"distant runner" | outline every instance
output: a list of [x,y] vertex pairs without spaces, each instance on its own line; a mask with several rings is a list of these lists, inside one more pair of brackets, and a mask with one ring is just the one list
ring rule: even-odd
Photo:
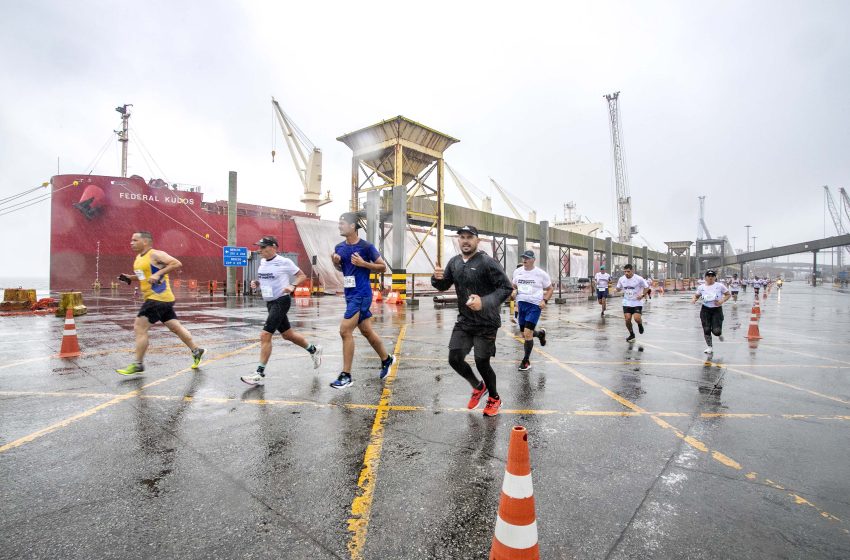
[[278,243],[274,236],[265,236],[257,242],[262,259],[257,271],[257,279],[251,281],[251,289],[259,288],[268,310],[268,316],[260,336],[261,346],[259,363],[254,373],[240,378],[245,384],[256,385],[263,383],[265,376],[265,370],[272,352],[272,336],[278,331],[284,339],[303,348],[311,355],[314,369],[320,368],[322,358],[322,348],[309,343],[306,338],[291,328],[287,315],[291,305],[291,295],[297,286],[306,279],[306,275],[297,267],[293,261],[277,253]]
[[739,292],[741,286],[741,282],[738,278],[738,274],[734,274],[730,284],[730,289],[733,301],[737,302]]
[[343,272],[343,283],[346,302],[346,308],[340,330],[343,346],[343,368],[337,379],[330,383],[331,387],[339,389],[348,387],[354,382],[351,373],[355,347],[353,333],[356,326],[367,340],[382,361],[378,376],[381,380],[385,379],[395,358],[387,352],[379,335],[373,330],[370,319],[372,315],[370,309],[372,302],[372,291],[369,278],[370,273],[380,273],[386,271],[386,265],[376,247],[367,241],[359,238],[358,231],[360,227],[357,214],[351,211],[340,215],[338,227],[340,235],[346,238],[336,246],[332,258],[335,267]]
[[600,265],[600,271],[595,274],[594,281],[598,304],[602,307],[601,316],[604,317],[604,314],[607,308],[608,290],[611,276],[606,271],[605,265]]
[[535,330],[541,314],[552,295],[554,287],[547,272],[535,266],[535,255],[533,251],[527,249],[521,256],[523,263],[522,267],[515,269],[512,280],[513,289],[512,296],[516,298],[518,309],[518,322],[524,338],[524,356],[518,368],[519,371],[527,371],[531,368],[530,355],[533,349],[534,337],[539,338],[541,346],[546,346],[546,329]]
[[623,301],[622,301],[625,325],[629,333],[626,339],[627,342],[634,342],[635,337],[632,325],[632,317],[638,325],[639,334],[643,334],[645,329],[642,320],[642,300],[644,299],[648,285],[645,279],[638,275],[634,274],[633,268],[631,264],[624,265],[624,275],[619,278],[615,289],[623,294]]
[[134,323],[135,337],[135,362],[115,372],[124,375],[134,375],[145,371],[143,360],[149,345],[149,329],[154,323],[161,322],[183,342],[191,350],[193,359],[192,369],[198,369],[205,350],[197,346],[188,330],[180,324],[173,308],[175,299],[168,274],[182,267],[182,263],[165,252],[152,249],[153,238],[151,232],[139,231],[132,235],[130,245],[132,250],[137,253],[133,266],[134,274],[119,274],[118,279],[128,284],[139,282],[144,302],[139,311]]
[[705,284],[699,286],[691,302],[695,304],[700,299],[702,299],[702,306],[700,314],[700,318],[704,336],[707,346],[703,352],[707,354],[713,354],[712,334],[722,340],[722,326],[724,318],[721,306],[731,297],[730,290],[723,284],[716,281],[716,272],[708,269],[705,274]]
[[[478,231],[474,226],[466,225],[457,230],[461,254],[452,257],[444,269],[437,266],[431,279],[432,287],[444,292],[454,285],[458,299],[458,315],[449,344],[449,365],[472,386],[472,394],[467,405],[468,409],[476,409],[484,393],[490,393],[482,415],[495,417],[502,403],[496,386],[496,374],[489,362],[496,352],[496,336],[501,324],[500,306],[509,298],[513,285],[498,262],[477,249],[479,242]],[[465,358],[474,349],[474,363],[483,380],[478,380]]]

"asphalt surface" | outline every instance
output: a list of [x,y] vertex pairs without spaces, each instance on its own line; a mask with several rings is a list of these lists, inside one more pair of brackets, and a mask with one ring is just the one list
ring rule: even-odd
[[328,386],[342,367],[338,326],[344,303],[336,297],[301,300],[290,311],[293,327],[324,348],[324,364],[315,372],[307,352],[277,338],[264,386],[250,389],[238,377],[254,370],[265,309],[260,301],[226,305],[222,300],[181,296],[175,309],[207,354],[200,370],[191,370],[190,352],[163,326],[154,327],[144,375],[126,378],[113,371],[132,361],[133,323],[138,301],[86,294],[90,314],[76,319],[82,358],[57,359],[64,321],[53,317],[0,317],[0,558],[488,558],[512,426],[528,428],[541,558],[806,558],[850,559],[850,293],[790,282],[763,301],[758,345],[745,340],[753,298],[751,290],[725,306],[725,339],[707,362],[697,311],[686,292],[656,296],[645,306],[646,333],[628,345],[617,299],[603,320],[594,301],[549,306],[542,315],[549,341],[543,349],[536,343],[529,373],[515,370],[523,350],[505,309],[495,363],[504,410],[493,419],[465,409],[470,387],[447,366],[447,346],[457,309],[435,310],[426,298],[419,309],[374,305],[375,326],[399,364],[385,383],[378,380],[378,357],[356,332],[355,385],[341,392]]

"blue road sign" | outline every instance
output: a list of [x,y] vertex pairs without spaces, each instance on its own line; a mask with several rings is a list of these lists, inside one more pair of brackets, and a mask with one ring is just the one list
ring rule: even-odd
[[225,246],[223,249],[223,263],[225,267],[247,267],[248,255],[248,247],[243,247]]

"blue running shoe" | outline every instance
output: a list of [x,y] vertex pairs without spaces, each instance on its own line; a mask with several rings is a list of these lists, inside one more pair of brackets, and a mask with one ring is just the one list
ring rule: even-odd
[[386,361],[382,363],[380,374],[379,376],[381,380],[385,379],[389,373],[391,367],[395,360],[394,355],[389,355]]
[[345,372],[341,372],[336,380],[330,383],[331,388],[341,389],[349,387],[353,384],[353,380],[350,374]]

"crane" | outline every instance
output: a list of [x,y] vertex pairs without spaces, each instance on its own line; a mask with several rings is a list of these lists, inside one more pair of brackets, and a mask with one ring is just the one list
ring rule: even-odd
[[705,195],[698,197],[699,201],[699,217],[698,226],[697,239],[701,240],[704,239],[713,239],[708,229],[704,219],[705,213],[704,215],[705,201]]
[[632,226],[631,203],[627,179],[623,146],[623,137],[618,104],[619,91],[614,93],[604,95],[608,102],[609,114],[609,122],[612,140],[614,174],[616,191],[619,236],[617,240],[621,243],[629,243],[633,235],[638,232],[637,226]]
[[[272,96],[272,104],[274,112],[280,126],[294,165],[304,189],[304,195],[300,202],[305,204],[305,211],[319,215],[319,207],[332,202],[329,190],[321,199],[322,161],[322,154],[320,149],[315,146],[282,109],[277,101]],[[276,152],[272,149],[272,162]]]
[[[507,191],[502,187],[491,177],[490,180],[493,185],[511,211],[517,220],[524,220],[524,219],[508,195]],[[536,211],[521,201],[514,195],[514,200],[528,212],[528,221],[535,223],[537,222],[537,218]]]
[[[464,178],[449,165],[448,162],[444,162],[445,167],[452,177],[465,200],[470,207],[476,210],[492,213],[492,199],[470,182]],[[470,191],[481,199],[481,204],[480,208],[475,202],[470,193]]]
[[[835,203],[828,186],[824,185],[823,187],[826,201],[829,212],[838,235],[842,235],[847,233],[845,228],[842,222],[841,215],[838,208]],[[842,266],[842,258],[845,250],[850,251],[850,247],[845,247],[839,249],[836,260],[839,268]]]
[[850,196],[849,198],[847,192],[842,186],[838,189],[839,191],[840,197],[843,205],[844,213],[850,223]]

